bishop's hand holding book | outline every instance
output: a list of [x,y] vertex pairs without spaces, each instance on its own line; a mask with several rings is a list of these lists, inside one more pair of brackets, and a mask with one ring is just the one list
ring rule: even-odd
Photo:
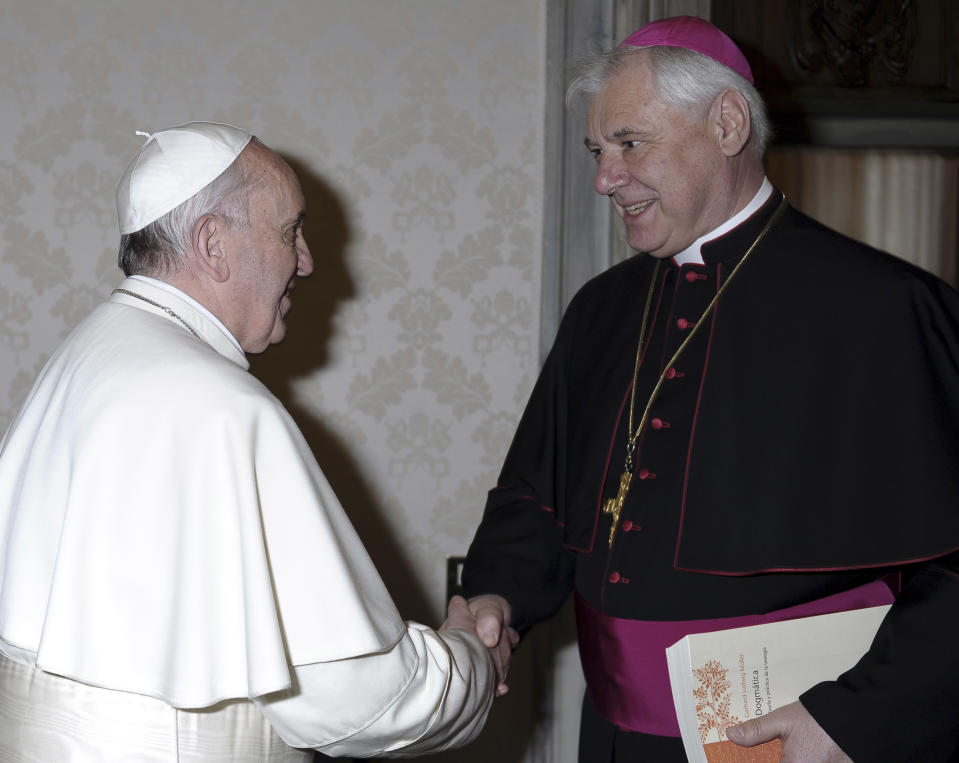
[[782,744],[778,740],[753,747],[742,747],[728,740],[726,730],[753,718],[760,718],[796,702],[802,693],[821,681],[834,679],[854,665],[869,647],[890,605],[883,605],[686,636],[666,650],[672,694],[688,759],[694,763],[732,763],[738,761],[780,761]]

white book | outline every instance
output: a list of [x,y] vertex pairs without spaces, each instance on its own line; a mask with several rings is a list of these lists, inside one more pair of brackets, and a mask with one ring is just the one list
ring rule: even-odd
[[873,607],[686,636],[666,649],[673,699],[688,760],[692,763],[724,763],[736,761],[779,761],[782,745],[777,741],[745,749],[727,740],[725,728],[763,715],[797,700],[800,694],[821,681],[834,679],[853,666],[869,648],[889,605]]

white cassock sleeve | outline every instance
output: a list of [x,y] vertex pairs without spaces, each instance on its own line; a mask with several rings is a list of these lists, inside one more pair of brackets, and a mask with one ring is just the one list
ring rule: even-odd
[[388,651],[345,659],[292,667],[294,687],[253,699],[284,742],[294,747],[310,747],[331,756],[371,757],[379,754],[395,757],[429,754],[468,743],[481,732],[493,698],[495,675],[489,653],[474,634],[463,630],[434,631],[411,621],[404,636]]

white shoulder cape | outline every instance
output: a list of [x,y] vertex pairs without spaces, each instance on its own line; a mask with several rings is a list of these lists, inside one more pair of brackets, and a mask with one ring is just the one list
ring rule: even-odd
[[48,363],[0,446],[0,640],[35,655],[39,668],[90,684],[157,697],[176,707],[205,707],[226,698],[258,696],[291,686],[290,667],[388,650],[406,631],[389,595],[297,427],[282,406],[247,370],[246,361],[227,336],[186,301],[141,281],[128,280],[121,286],[173,310],[198,333],[202,341],[160,308],[117,292],[80,324]]

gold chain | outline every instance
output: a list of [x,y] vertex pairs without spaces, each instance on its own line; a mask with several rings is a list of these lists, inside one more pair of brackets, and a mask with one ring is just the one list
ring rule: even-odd
[[634,367],[630,403],[625,464],[624,472],[621,476],[617,497],[608,499],[604,504],[602,512],[613,515],[609,537],[609,546],[611,547],[628,490],[631,484],[634,467],[634,457],[638,440],[645,427],[650,409],[668,373],[714,308],[720,297],[752,252],[784,211],[786,207],[785,195],[783,195],[777,208],[713,297],[696,323],[661,372],[654,388],[647,402],[638,425],[633,430],[636,395],[640,363],[651,302],[661,261],[657,261],[653,274],[644,312]]

